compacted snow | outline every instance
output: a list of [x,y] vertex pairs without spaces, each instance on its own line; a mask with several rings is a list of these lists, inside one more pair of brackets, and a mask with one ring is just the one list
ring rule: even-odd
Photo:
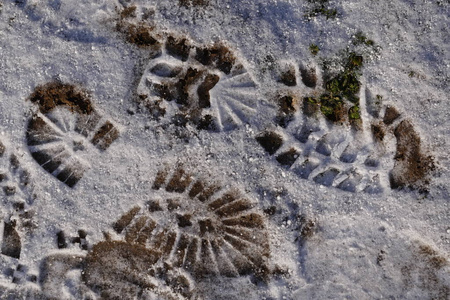
[[157,0],[153,1],[111,0],[0,0],[0,217],[0,299],[450,299],[450,196],[449,183],[450,111],[449,96],[450,40],[450,2],[443,0],[348,1],[320,0]]

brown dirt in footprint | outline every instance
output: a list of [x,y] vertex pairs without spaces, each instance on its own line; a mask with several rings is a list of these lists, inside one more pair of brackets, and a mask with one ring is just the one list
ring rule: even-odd
[[125,241],[130,244],[138,243],[157,253],[164,264],[165,272],[171,267],[183,268],[195,278],[201,278],[219,275],[229,277],[234,277],[253,274],[256,278],[263,279],[269,274],[267,263],[270,253],[266,232],[265,218],[255,209],[256,203],[248,199],[237,190],[233,189],[221,193],[221,186],[198,179],[194,181],[194,176],[179,165],[175,170],[170,173],[164,169],[157,173],[152,189],[161,191],[165,197],[159,200],[150,200],[146,206],[138,213],[139,208],[133,208],[119,219],[113,226],[116,233],[125,233]]
[[20,258],[21,250],[21,240],[19,235],[15,228],[16,226],[15,221],[10,221],[12,222],[5,222],[4,225],[3,239],[1,249],[1,254],[15,258],[19,259]]
[[418,245],[414,245],[412,260],[408,263],[403,264],[400,269],[405,289],[409,289],[415,286],[429,293],[427,299],[449,299],[450,295],[450,287],[444,278],[441,274],[445,274],[445,270],[449,265],[448,259],[430,246],[422,243],[418,241]]
[[385,115],[383,119],[383,122],[387,125],[391,125],[400,115],[400,114],[396,108],[392,106],[388,106],[386,109]]
[[135,18],[136,16],[136,11],[137,7],[133,5],[125,8],[120,12],[120,18],[122,19],[131,18]]
[[297,82],[296,81],[296,74],[295,67],[291,65],[281,72],[279,82],[283,83],[284,85],[292,87],[292,86],[296,86]]
[[101,150],[106,150],[119,136],[119,132],[114,126],[111,122],[107,121],[104,125],[101,126],[95,134],[91,141],[92,144],[96,146]]
[[220,78],[216,75],[212,74],[208,74],[205,78],[203,83],[200,84],[197,91],[198,97],[198,104],[200,108],[207,108],[211,106],[210,99],[210,95],[209,91],[217,84]]
[[403,120],[395,129],[394,133],[397,140],[397,147],[395,157],[395,164],[390,176],[391,188],[401,188],[405,187],[422,188],[428,183],[427,176],[432,171],[435,169],[433,158],[422,153],[420,136],[416,132],[412,124],[407,120]]
[[[159,34],[156,31],[155,27],[147,23],[142,21],[135,23],[129,21],[138,18],[137,7],[135,6],[130,6],[122,10],[119,15],[119,19],[116,24],[116,30],[123,35],[126,41],[132,44],[136,45],[141,48],[149,48],[157,52],[161,49],[160,38]],[[145,12],[138,19],[149,19],[153,12]]]
[[193,7],[191,6],[200,7],[204,7],[209,5],[210,3],[210,1],[208,0],[178,0],[178,4],[179,6],[188,7]]
[[197,54],[195,58],[202,64],[206,66],[212,66],[217,68],[226,74],[229,75],[236,61],[236,58],[230,49],[226,46],[220,43],[217,43],[209,47],[203,47],[197,48]]
[[6,148],[1,142],[0,140],[0,157],[2,157],[6,150]]
[[303,100],[302,110],[305,115],[309,117],[313,116],[314,115],[318,112],[320,107],[316,100],[314,98],[310,97],[305,97]]
[[154,28],[144,25],[136,25],[128,24],[126,25],[122,24],[117,26],[118,31],[124,34],[126,39],[129,43],[134,44],[140,47],[160,47],[159,43],[155,36],[153,32]]
[[291,167],[293,164],[297,159],[300,155],[300,152],[293,148],[292,148],[286,152],[283,153],[278,156],[277,156],[276,160],[283,166]]
[[275,120],[277,124],[281,126],[282,127],[287,127],[290,122],[294,119],[294,114],[296,113],[297,107],[297,100],[294,96],[290,95],[286,95],[284,96],[280,96],[277,100],[278,110],[278,114]]
[[159,258],[159,254],[155,252],[137,244],[132,244],[119,241],[107,241],[96,244],[93,249],[87,256],[83,266],[82,279],[86,285],[96,291],[100,291],[103,299],[123,299],[128,297],[126,296],[136,295],[142,290],[148,288],[150,289],[155,287],[153,283],[147,278],[148,270],[150,270]]
[[[221,41],[205,44],[197,43],[186,35],[168,31],[157,26],[150,19],[144,20],[131,9],[122,12],[118,25],[118,30],[127,34],[136,26],[144,26],[151,36],[158,43],[137,43],[138,45],[148,44],[150,52],[148,66],[144,69],[137,87],[138,102],[146,106],[155,119],[160,120],[162,116],[169,122],[179,127],[183,127],[188,124],[193,125],[199,129],[215,131],[226,130],[231,130],[247,121],[245,117],[250,116],[254,109],[253,103],[255,99],[249,93],[244,96],[240,93],[243,89],[256,88],[255,83],[235,53],[226,42]],[[217,88],[218,92],[229,89],[226,85],[232,85],[232,89],[224,95],[213,98],[210,90]],[[220,108],[208,110],[217,102],[221,102]],[[176,102],[177,105],[165,105],[166,101]],[[186,3],[197,4],[194,0]],[[134,38],[128,41],[136,43]],[[224,85],[217,84],[222,80]],[[237,101],[243,105],[235,105]]]
[[167,39],[166,47],[168,54],[177,58],[182,59],[180,60],[185,61],[188,59],[192,46],[189,41],[185,38],[178,38],[171,36],[170,35]]
[[[72,84],[66,84],[58,82],[51,82],[44,85],[38,86],[28,99],[37,105],[41,114],[37,113],[32,116],[28,123],[26,134],[27,145],[33,158],[47,171],[69,187],[74,187],[81,178],[88,166],[78,159],[78,152],[87,150],[85,146],[88,141],[98,149],[104,151],[119,137],[120,133],[116,126],[111,121],[104,121],[98,128],[102,117],[96,110],[90,100],[87,92]],[[67,117],[67,111],[74,117]]]
[[371,126],[371,130],[373,135],[377,142],[382,142],[385,136],[385,130],[382,124],[378,123],[376,124],[372,124]]
[[296,112],[296,108],[297,102],[296,98],[290,95],[289,95],[279,98],[278,101],[279,111],[287,115],[293,114]]
[[81,114],[89,114],[94,110],[86,92],[79,89],[73,85],[56,82],[51,82],[44,85],[38,86],[29,98],[30,101],[39,105],[40,112],[44,114],[48,113],[58,106],[66,106],[72,111]]
[[316,70],[313,68],[305,69],[307,68],[300,68],[300,70],[302,81],[305,85],[306,86],[311,88],[315,88],[317,83],[317,79]]
[[272,132],[265,132],[262,134],[255,138],[258,142],[265,150],[269,155],[273,155],[281,146],[283,144],[283,140],[281,136],[279,134]]

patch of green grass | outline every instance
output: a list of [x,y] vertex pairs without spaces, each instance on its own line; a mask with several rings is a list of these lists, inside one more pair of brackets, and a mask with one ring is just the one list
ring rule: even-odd
[[322,106],[320,108],[322,113],[326,116],[330,116],[332,115],[334,111],[333,107],[324,105],[320,105]]
[[319,99],[320,105],[320,109],[323,115],[330,120],[334,122],[338,122],[342,120],[344,115],[344,104],[341,97],[339,96],[334,95],[332,94],[326,93],[321,95]]
[[318,102],[317,99],[313,97],[307,97],[304,99],[310,103],[315,104],[319,103]]
[[353,45],[359,45],[374,46],[375,44],[373,40],[369,39],[360,31],[358,31],[353,38],[353,42],[352,40]]
[[360,110],[358,105],[353,105],[349,110],[348,115],[350,120],[353,120],[360,119]]
[[312,55],[315,55],[313,56],[317,55],[320,50],[320,48],[315,44],[310,44],[309,49]]
[[352,102],[358,101],[355,98],[360,89],[361,85],[356,74],[352,72],[350,73],[346,73],[338,74],[337,76],[326,82],[326,90],[330,93],[334,95],[338,95],[342,97],[345,97]]
[[416,76],[416,72],[414,71],[410,71],[408,74],[409,77],[412,78]]
[[[306,99],[310,102],[320,104],[320,111],[326,118],[334,122],[341,122],[347,119],[352,123],[360,119],[359,94],[361,87],[360,78],[362,74],[362,70],[366,57],[365,50],[370,49],[370,51],[376,50],[375,43],[366,37],[362,32],[358,32],[354,37],[352,43],[355,47],[349,47],[342,51],[340,56],[334,58],[321,60],[325,76],[324,87],[325,91],[319,97]],[[381,96],[377,95],[377,101],[381,103]],[[312,0],[307,0],[312,3],[319,3]],[[327,1],[323,2],[320,0],[321,5]]]
[[363,65],[363,56],[361,55],[359,55],[354,52],[350,52],[347,58],[346,68],[348,71],[359,70]]
[[360,89],[361,85],[359,79],[360,75],[360,70],[363,65],[363,57],[351,51],[345,59],[344,66],[344,70],[327,80],[325,84],[325,88],[327,92],[333,95],[338,95],[352,102],[357,104],[359,102],[359,98],[356,96]]

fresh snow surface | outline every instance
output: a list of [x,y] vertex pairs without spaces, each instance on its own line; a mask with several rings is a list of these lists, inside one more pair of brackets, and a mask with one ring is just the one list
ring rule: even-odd
[[[289,0],[211,0],[207,6],[181,5],[175,0],[134,1],[94,0],[0,0],[0,147],[1,174],[7,174],[7,181],[1,181],[0,266],[0,299],[365,299],[450,299],[450,73],[450,2],[446,0],[405,0],[377,1],[367,0],[325,1],[324,7],[337,10],[337,17],[304,16],[321,1]],[[152,249],[152,237],[136,258],[133,251],[118,259],[114,250],[97,253],[95,246],[108,239],[125,241],[125,232],[115,232],[112,224],[135,206],[145,209],[150,200],[171,203],[176,197],[197,220],[217,216],[203,203],[190,199],[187,193],[197,179],[223,187],[213,197],[235,189],[252,208],[241,209],[244,214],[255,214],[262,218],[264,228],[238,229],[238,235],[253,235],[246,243],[253,245],[242,252],[230,250],[219,255],[213,246],[197,253],[197,260],[213,259],[219,271],[205,274],[188,266],[169,266],[177,253],[186,250],[177,235],[178,249],[160,260]],[[192,56],[184,62],[167,56],[151,58],[150,51],[129,43],[116,29],[120,11],[134,5],[140,10],[152,11],[151,23],[161,31],[186,36],[195,46],[223,42],[233,51],[242,68],[225,75],[221,70],[206,70],[221,78],[210,92],[211,104],[205,111],[216,118],[216,131],[198,129],[189,121],[185,127],[174,125],[171,118],[178,110],[177,102],[164,101],[166,116],[153,119],[137,95],[160,78],[149,71],[160,62],[186,69],[199,63]],[[347,125],[334,125],[322,118],[315,120],[303,119],[299,110],[290,125],[283,129],[274,122],[279,109],[273,99],[280,91],[289,90],[300,95],[318,95],[324,80],[323,60],[341,56],[345,48],[356,49],[352,42],[358,31],[374,42],[378,50],[365,53],[359,95],[363,130],[356,131]],[[63,106],[45,114],[28,100],[37,87],[51,82],[60,82],[77,86],[88,92],[91,103],[100,118],[99,127],[108,121],[119,134],[104,151],[87,139],[80,152],[70,149],[67,159],[52,174],[31,155],[36,151],[57,155],[52,152],[56,144],[29,145],[30,120],[38,116],[64,137],[58,143],[72,143],[72,136],[78,139],[76,113]],[[409,120],[420,137],[423,151],[434,158],[435,166],[425,193],[409,189],[390,189],[389,174],[394,165],[396,142],[393,132],[387,133],[384,146],[376,145],[370,130],[374,116],[369,113],[375,95],[382,96],[382,113],[390,104],[400,112],[402,120]],[[183,167],[194,178],[185,192],[170,191],[170,183],[158,190],[153,188],[158,171],[169,170],[169,177]],[[156,225],[176,232],[187,228],[176,224],[178,207],[151,214]],[[349,167],[358,173],[348,189],[339,184],[351,173],[340,172],[349,164],[339,158],[349,144],[356,146],[358,157]],[[255,138],[265,131],[277,132],[285,142],[275,154],[268,154]],[[285,65],[295,65],[296,87],[287,87],[277,80],[277,71]],[[66,165],[72,171],[84,170],[73,188],[55,177]],[[318,79],[316,89],[305,86],[299,74],[302,66],[316,69]],[[254,268],[246,274],[235,265],[240,258],[268,268],[261,277]],[[284,166],[277,161],[278,155],[293,148],[298,151],[291,166]],[[298,170],[308,153],[309,161],[320,166],[307,176]],[[145,263],[147,256],[156,255],[155,264],[164,271],[159,277]],[[299,142],[296,136],[303,126],[312,132],[305,144]],[[12,256],[10,247],[20,239],[20,258]],[[101,280],[113,285],[111,294],[102,294]],[[87,263],[89,257],[104,254],[102,263]],[[373,153],[377,153],[375,166],[368,166],[365,160]],[[315,56],[310,53],[310,44],[317,44],[321,51]],[[222,231],[217,229],[218,242],[229,243]],[[203,239],[193,228],[190,243]],[[183,278],[189,287],[177,283],[176,278]],[[14,195],[7,195],[11,185],[16,188]],[[236,266],[226,275],[226,264]],[[370,189],[373,177],[380,181]],[[214,221],[224,225],[226,217]],[[26,169],[27,183],[21,179]]]

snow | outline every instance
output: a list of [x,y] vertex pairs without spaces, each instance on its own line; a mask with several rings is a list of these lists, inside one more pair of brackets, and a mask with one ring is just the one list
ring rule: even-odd
[[[0,299],[38,299],[43,296],[70,299],[100,299],[99,294],[87,287],[81,279],[82,270],[76,266],[68,273],[57,269],[54,276],[66,276],[62,282],[52,283],[30,280],[31,274],[41,278],[45,257],[62,254],[74,261],[90,252],[69,241],[67,249],[57,249],[57,233],[62,230],[69,240],[76,237],[80,229],[86,230],[89,247],[105,240],[105,233],[113,233],[113,223],[132,208],[163,196],[152,188],[157,171],[182,165],[194,177],[219,184],[227,189],[235,188],[256,204],[254,210],[264,216],[269,247],[268,268],[283,270],[271,273],[266,280],[259,280],[252,274],[228,278],[223,276],[198,278],[182,269],[196,291],[190,296],[160,291],[173,288],[168,284],[155,292],[147,291],[136,299],[242,299],[448,299],[450,292],[450,194],[449,188],[450,106],[449,100],[450,38],[449,31],[450,5],[448,1],[410,0],[376,1],[363,0],[329,1],[326,5],[339,11],[336,19],[327,19],[323,16],[304,18],[314,4],[301,0],[214,0],[206,7],[184,7],[167,0],[135,1],[139,7],[149,7],[155,11],[153,21],[161,31],[185,35],[198,46],[225,40],[257,86],[248,92],[248,82],[244,82],[245,94],[234,87],[236,77],[214,70],[223,80],[211,90],[212,104],[208,112],[238,117],[233,123],[224,116],[218,131],[198,130],[191,122],[184,127],[173,126],[170,118],[153,119],[138,100],[137,91],[145,71],[155,62],[146,50],[128,43],[115,29],[120,10],[132,1],[97,0],[93,1],[45,0],[0,0],[0,140],[7,150],[1,159],[0,171],[11,172],[8,159],[12,153],[18,157],[21,168],[28,170],[36,200],[25,205],[25,210],[34,212],[32,229],[18,227],[22,245],[19,259],[0,254]],[[401,112],[402,118],[411,120],[426,152],[433,155],[437,168],[425,194],[409,190],[391,190],[388,175],[394,164],[395,136],[389,133],[378,168],[365,167],[364,160],[354,162],[366,181],[380,173],[382,193],[366,193],[360,185],[354,193],[318,183],[315,176],[322,171],[318,169],[306,181],[294,172],[307,152],[327,170],[331,167],[341,168],[345,164],[338,160],[345,143],[357,141],[364,147],[359,154],[379,153],[370,131],[371,114],[362,112],[364,130],[358,136],[348,127],[337,127],[322,119],[306,145],[297,141],[292,133],[307,122],[298,110],[292,124],[284,129],[274,123],[278,107],[273,100],[279,91],[291,91],[302,96],[321,93],[323,78],[322,61],[339,56],[346,47],[352,47],[352,37],[360,31],[379,46],[379,52],[370,54],[362,69],[361,108],[377,95],[382,95],[384,105],[393,105]],[[38,110],[36,105],[27,100],[37,86],[55,81],[80,86],[88,92],[96,111],[117,128],[121,135],[103,152],[91,146],[81,157],[89,167],[74,188],[69,187],[49,173],[34,160],[27,145],[26,130],[29,120]],[[286,142],[275,155],[268,155],[254,137],[266,130],[279,132]],[[277,63],[296,65],[297,87],[287,88],[276,80]],[[0,247],[4,241],[2,225],[12,219],[22,220],[23,215],[14,210],[11,200],[2,193]],[[302,85],[298,69],[303,66],[314,66],[318,76],[317,89]],[[292,147],[302,151],[292,168],[279,165],[275,157]],[[314,152],[318,140],[328,133],[332,142],[341,145],[329,156]],[[300,236],[307,219],[315,224],[310,237]],[[250,109],[244,109],[236,103],[243,96],[250,98]],[[312,43],[321,49],[316,57],[309,52]],[[173,113],[178,108],[174,102],[168,102]],[[227,98],[227,107],[215,99]],[[273,206],[275,214],[263,213]],[[113,239],[123,239],[122,235],[114,233]],[[187,64],[198,64],[193,57]],[[123,298],[132,297],[124,291]]]

